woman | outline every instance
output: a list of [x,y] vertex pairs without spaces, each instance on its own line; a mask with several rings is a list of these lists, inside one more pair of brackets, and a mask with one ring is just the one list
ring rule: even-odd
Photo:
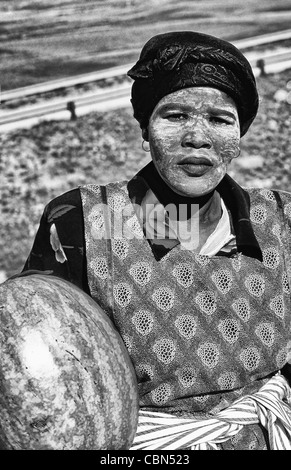
[[[91,184],[72,190],[51,201],[45,209],[35,241],[24,270],[46,270],[71,281],[90,294],[111,317],[124,340],[135,368],[139,384],[141,423],[133,448],[185,448],[261,449],[290,447],[291,414],[286,402],[290,390],[288,384],[288,350],[290,342],[290,296],[288,279],[290,244],[289,237],[291,194],[267,190],[243,189],[227,175],[228,166],[239,154],[240,139],[247,131],[258,111],[258,94],[251,66],[241,52],[228,42],[200,33],[183,31],[158,35],[149,40],[142,50],[138,61],[128,74],[133,79],[132,102],[135,118],[139,121],[144,141],[148,142],[152,161],[129,181],[110,183],[104,186]],[[152,422],[149,435],[142,432],[142,421]]]

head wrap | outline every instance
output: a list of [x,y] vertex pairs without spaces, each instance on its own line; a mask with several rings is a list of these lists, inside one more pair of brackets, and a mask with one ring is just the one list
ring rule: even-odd
[[198,86],[205,86],[217,88],[228,94],[236,102],[241,128],[241,136],[245,134],[257,114],[259,101],[255,78],[250,64],[243,54],[232,44],[219,38],[201,33],[189,31],[163,33],[152,37],[142,48],[139,60],[127,73],[134,81],[132,88],[131,100],[135,117],[143,130],[147,128],[151,114],[158,102],[166,95],[183,88]]

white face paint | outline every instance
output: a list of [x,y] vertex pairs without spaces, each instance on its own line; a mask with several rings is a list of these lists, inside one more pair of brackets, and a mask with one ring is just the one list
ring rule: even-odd
[[240,138],[240,129],[238,113],[234,101],[225,93],[217,89],[209,87],[193,87],[179,90],[164,97],[157,104],[150,118],[148,130],[149,140],[152,158],[159,174],[172,190],[181,195],[191,197],[196,197],[204,195],[212,191],[223,178],[232,159],[237,155]]

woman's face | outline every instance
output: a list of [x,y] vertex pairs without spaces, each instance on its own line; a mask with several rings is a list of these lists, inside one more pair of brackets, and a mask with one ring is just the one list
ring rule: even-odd
[[205,195],[214,189],[225,175],[228,165],[237,154],[240,140],[240,129],[237,109],[233,100],[225,93],[217,89],[209,87],[193,87],[179,90],[164,97],[157,104],[150,118],[148,130],[148,135],[152,158],[156,168],[160,175],[172,190],[181,195],[191,197]]

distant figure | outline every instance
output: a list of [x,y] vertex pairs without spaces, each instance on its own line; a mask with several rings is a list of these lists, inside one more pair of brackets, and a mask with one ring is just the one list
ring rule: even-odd
[[264,59],[259,59],[256,64],[260,71],[260,75],[262,76],[266,76],[265,66],[265,62]]
[[71,114],[71,118],[69,118],[73,121],[77,120],[77,116],[75,110],[76,109],[74,101],[71,101],[67,103],[67,108],[70,112]]

